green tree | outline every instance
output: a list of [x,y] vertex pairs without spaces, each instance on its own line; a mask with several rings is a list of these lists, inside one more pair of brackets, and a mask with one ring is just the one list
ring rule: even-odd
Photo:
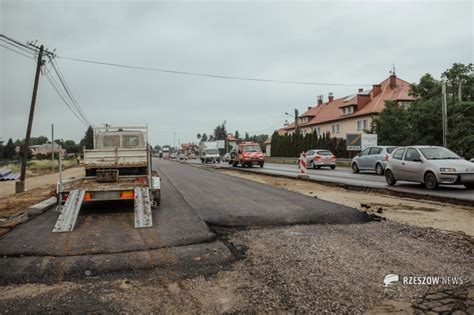
[[206,133],[203,133],[201,138],[201,142],[209,141],[208,140],[208,135],[207,137]]
[[81,147],[72,140],[65,140],[61,145],[66,151],[68,153],[76,154],[80,152],[81,151]]
[[3,158],[6,159],[11,159],[16,155],[15,146],[12,139],[10,138],[7,143],[3,149]]
[[469,102],[462,102],[452,105],[449,114],[449,123],[451,127],[448,130],[448,148],[454,151],[463,157],[469,159],[474,157],[474,101]]
[[234,135],[236,139],[240,139],[240,135],[238,130],[236,130]]
[[454,63],[452,67],[443,72],[441,78],[447,81],[447,91],[450,95],[453,103],[458,101],[458,91],[460,85],[461,87],[462,101],[474,101],[474,65],[470,63],[466,65],[459,63]]
[[423,99],[417,99],[407,110],[407,125],[410,131],[410,136],[407,140],[406,144],[415,145],[442,145],[442,124],[441,101],[440,97],[425,100]]
[[87,149],[93,149],[93,142],[94,144],[93,135],[93,130],[91,126],[89,126],[86,131],[85,135],[82,140],[81,138],[80,145],[80,147],[84,147]]
[[196,137],[197,137],[198,140],[200,140],[202,136],[199,132]]
[[378,141],[380,145],[408,145],[410,141],[411,136],[407,111],[404,107],[400,106],[395,101],[385,101],[385,109],[374,120],[373,127],[378,136]]
[[225,122],[220,125],[217,126],[214,130],[214,136],[215,140],[225,140],[227,135],[227,131],[225,126]]
[[418,98],[427,99],[436,98],[440,99],[441,93],[441,83],[435,79],[428,73],[421,77],[419,83],[414,83],[410,85],[410,95]]

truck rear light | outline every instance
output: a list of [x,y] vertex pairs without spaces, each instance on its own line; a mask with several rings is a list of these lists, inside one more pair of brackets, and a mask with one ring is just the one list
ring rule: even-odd
[[68,199],[69,193],[62,193],[62,200],[65,201]]
[[132,190],[128,191],[121,191],[120,194],[120,199],[134,199],[134,191]]
[[85,201],[94,199],[93,197],[93,193],[91,192],[86,192],[84,195],[84,199]]

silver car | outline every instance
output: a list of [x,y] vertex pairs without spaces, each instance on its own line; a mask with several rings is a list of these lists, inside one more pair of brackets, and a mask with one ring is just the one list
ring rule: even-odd
[[439,184],[448,185],[457,185],[462,184],[469,189],[474,189],[474,164],[463,159],[453,152],[443,147],[433,146],[410,146],[396,148],[389,157],[385,172],[386,181],[388,185],[394,185],[398,180],[403,181],[410,181],[423,183],[429,189],[435,189]]
[[315,150],[310,150],[308,151],[306,156],[307,164],[308,168],[321,168],[322,166],[326,166],[332,168],[330,169],[335,169],[336,167],[336,158],[333,153],[327,150],[317,149],[313,149]]
[[396,147],[394,146],[376,146],[372,147],[369,147],[360,152],[357,156],[352,159],[351,165],[353,173],[359,173],[359,171],[375,171],[379,175],[383,175],[387,163],[388,157]]

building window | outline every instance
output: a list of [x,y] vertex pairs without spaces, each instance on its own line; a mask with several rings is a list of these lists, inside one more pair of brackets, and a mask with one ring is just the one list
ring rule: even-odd
[[358,120],[357,123],[357,131],[361,131],[368,128],[368,120],[366,119],[362,119],[364,120]]
[[319,137],[321,134],[321,128],[320,127],[316,127],[315,129],[316,131],[316,135]]
[[335,133],[339,133],[340,131],[340,124],[333,124],[332,127],[332,131],[333,135]]

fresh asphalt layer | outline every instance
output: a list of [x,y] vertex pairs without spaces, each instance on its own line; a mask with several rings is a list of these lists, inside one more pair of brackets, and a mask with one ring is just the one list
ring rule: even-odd
[[160,267],[188,271],[194,268],[210,268],[228,263],[234,258],[230,250],[210,230],[207,224],[228,227],[270,225],[307,224],[347,224],[367,222],[367,215],[354,209],[284,190],[207,170],[170,161],[154,159],[154,164],[162,179],[161,205],[153,209],[153,228],[134,229],[133,202],[127,204],[107,202],[85,205],[81,209],[74,231],[63,233],[52,232],[59,213],[52,209],[15,228],[0,238],[0,283],[9,283],[34,281],[49,282],[93,275]]
[[209,224],[221,226],[247,226],[270,225],[307,224],[311,223],[320,224],[346,224],[366,222],[367,215],[355,209],[270,186],[180,163],[159,159],[154,159],[154,164],[158,166],[158,170],[161,176],[167,177],[201,218]]

